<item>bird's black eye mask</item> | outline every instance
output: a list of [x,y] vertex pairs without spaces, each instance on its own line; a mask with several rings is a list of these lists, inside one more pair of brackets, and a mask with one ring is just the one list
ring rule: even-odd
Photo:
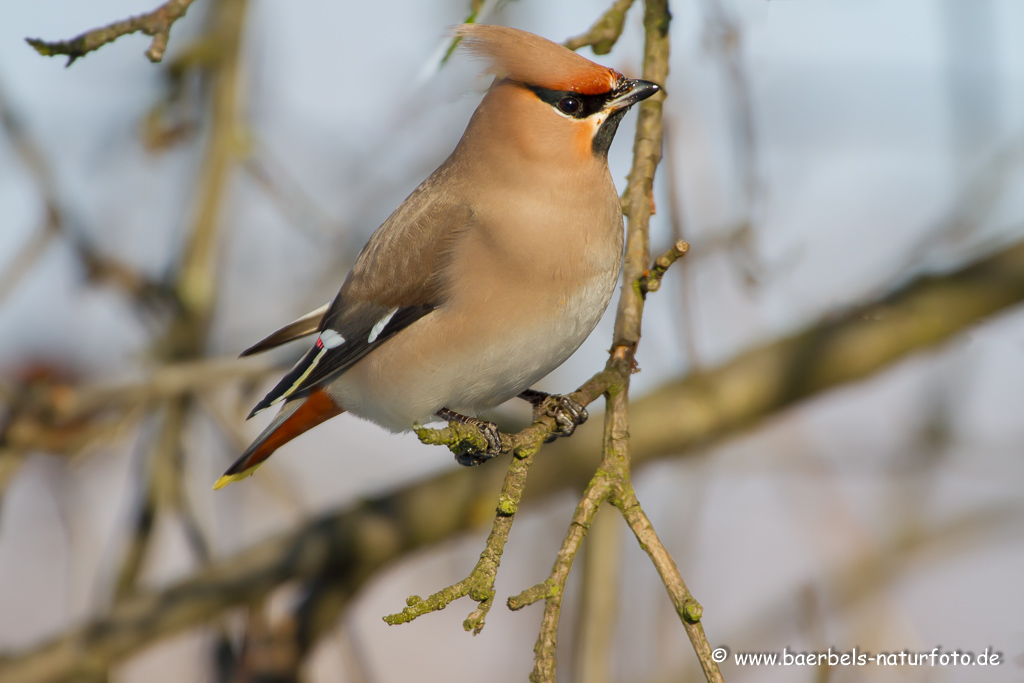
[[[593,95],[589,95],[563,90],[554,90],[505,79],[531,91],[540,99],[567,116],[581,120],[607,109],[608,104],[630,87],[628,82],[623,80],[609,92]],[[592,141],[592,149],[595,156],[602,157],[606,156],[619,124],[629,106],[618,109],[610,114],[600,126]]]
[[523,86],[536,94],[538,98],[547,103],[563,114],[578,119],[584,119],[605,109],[608,102],[613,99],[617,94],[615,90],[595,95],[587,95],[565,90],[555,90],[524,84]]

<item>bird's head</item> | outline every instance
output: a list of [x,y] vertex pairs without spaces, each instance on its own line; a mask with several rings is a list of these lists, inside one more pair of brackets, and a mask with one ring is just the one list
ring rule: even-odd
[[487,59],[497,79],[478,114],[483,123],[496,123],[526,151],[534,154],[557,153],[580,160],[597,158],[603,162],[622,116],[633,105],[657,93],[661,88],[652,82],[627,78],[615,70],[595,63],[562,46],[530,33],[502,26],[466,24],[455,29],[464,47],[474,54]]

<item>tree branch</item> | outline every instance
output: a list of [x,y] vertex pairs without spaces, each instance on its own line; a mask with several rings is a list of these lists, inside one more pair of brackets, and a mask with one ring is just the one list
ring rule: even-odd
[[100,418],[114,414],[112,421],[116,422],[138,409],[149,408],[162,401],[203,391],[230,381],[256,381],[278,369],[263,363],[245,363],[233,358],[213,358],[200,360],[171,363],[155,369],[142,381],[113,384],[105,383],[77,385],[66,380],[45,378],[21,388],[5,402],[10,410],[7,419],[0,423],[0,445],[23,450],[39,449],[51,452],[73,452],[90,440]]
[[[448,427],[438,429],[432,428],[419,428],[415,430],[422,443],[429,445],[444,445],[457,454],[467,449],[484,450],[487,446],[487,441],[476,426],[450,422]],[[502,444],[501,453],[512,453],[521,458],[534,455],[544,443],[560,429],[554,417],[549,415],[542,415],[531,426],[515,434],[500,433]],[[574,392],[566,396],[584,407],[588,406],[600,397],[618,378],[614,372],[606,370],[596,374]]]
[[517,453],[512,459],[499,496],[494,523],[478,562],[469,576],[461,581],[433,594],[425,600],[415,595],[407,599],[407,606],[402,612],[384,617],[384,621],[390,625],[407,623],[422,615],[443,609],[455,600],[468,595],[479,604],[464,622],[464,629],[478,635],[484,626],[486,616],[493,603],[495,592],[495,582],[503,550],[506,543],[524,490],[527,473],[539,445],[521,455]]
[[[602,460],[585,493],[546,586],[545,609],[541,633],[535,646],[536,658],[531,680],[535,683],[554,683],[556,678],[556,644],[558,619],[566,577],[597,510],[606,499],[618,508],[661,575],[709,682],[724,682],[701,625],[702,608],[691,595],[674,561],[661,543],[635,495],[631,482],[629,393],[646,294],[657,289],[666,270],[689,249],[685,242],[679,242],[650,269],[646,269],[650,259],[649,221],[653,211],[653,179],[663,151],[662,96],[649,99],[640,105],[633,152],[633,164],[622,202],[627,219],[626,246],[622,287],[615,325],[613,346],[606,370],[618,373],[619,379],[606,394],[607,408],[604,424]],[[671,17],[667,0],[646,0],[644,18],[645,36],[643,78],[663,85],[668,77],[670,43],[668,33]],[[510,600],[509,607],[516,608],[541,597],[537,586]]]
[[74,249],[91,281],[112,283],[130,296],[136,304],[151,306],[158,303],[172,303],[172,297],[159,282],[151,280],[122,262],[102,254],[81,234],[71,229],[60,200],[57,184],[50,164],[37,140],[33,138],[0,87],[0,127],[9,139],[15,152],[35,184],[42,203],[43,219],[33,235],[0,275],[0,303],[4,300],[41,257],[56,236],[62,236]]
[[44,56],[67,55],[68,59],[66,66],[70,66],[75,60],[125,35],[141,32],[154,38],[145,54],[150,61],[156,63],[161,61],[168,43],[170,30],[174,23],[184,16],[188,8],[194,0],[168,0],[164,3],[148,13],[135,16],[89,31],[69,40],[51,42],[36,38],[26,38],[26,42]]
[[649,519],[637,499],[632,485],[616,490],[610,500],[620,510],[644,551],[648,554],[667,590],[701,664],[707,681],[724,681],[714,658],[701,623],[703,609],[690,592],[674,560],[659,538]]
[[576,509],[562,545],[558,553],[550,575],[544,582],[535,585],[508,599],[507,604],[510,609],[517,610],[541,600],[546,602],[540,631],[535,647],[535,665],[529,679],[534,683],[555,682],[557,640],[560,611],[567,579],[587,531],[591,525],[598,510],[609,494],[609,477],[600,471],[593,477]]
[[[722,366],[689,375],[646,394],[632,404],[631,445],[634,455],[643,459],[680,452],[751,427],[764,418],[826,390],[865,378],[908,356],[941,343],[982,320],[1024,302],[1024,241],[947,274],[923,276],[874,302],[823,316],[823,321],[807,329],[747,351]],[[585,429],[572,438],[552,445],[551,459],[580,458],[600,447],[600,437]],[[584,481],[582,473],[574,481]]]
[[[0,658],[0,683],[55,683],[122,660],[152,642],[205,622],[229,607],[255,602],[284,582],[328,575],[350,595],[385,565],[405,555],[478,527],[479,509],[491,509],[504,473],[496,468],[460,469],[333,513],[225,559],[166,589],[134,595],[114,605],[110,612],[37,647]],[[946,341],[987,317],[1024,302],[1024,246],[1023,242],[950,273],[920,278],[879,301],[830,317],[828,322],[752,350],[718,368],[676,380],[631,403],[631,459],[636,466],[735,434],[798,402],[871,375],[915,353]],[[531,469],[531,484],[520,501],[525,505],[586,481],[593,474],[593,455],[602,438],[583,425],[573,437],[548,446],[549,457],[539,459]]]
[[594,24],[586,33],[569,39],[564,42],[564,46],[574,51],[586,46],[591,46],[593,53],[599,55],[608,54],[617,42],[622,33],[626,15],[634,0],[615,0],[613,4]]
[[[543,599],[546,605],[535,649],[535,664],[530,679],[534,683],[555,683],[558,625],[566,581],[588,530],[600,506],[609,498],[620,510],[663,577],[709,682],[723,681],[699,621],[702,610],[687,589],[676,566],[659,540],[637,501],[630,482],[628,391],[636,348],[640,338],[643,307],[647,292],[657,288],[664,273],[689,247],[681,241],[649,270],[649,221],[653,211],[653,178],[662,153],[662,98],[647,99],[640,107],[634,145],[633,164],[622,202],[627,218],[627,235],[622,292],[620,296],[611,355],[604,371],[607,405],[601,462],[580,501],[548,579],[508,599],[509,609],[517,610]],[[647,0],[645,7],[645,38],[643,78],[664,84],[668,73],[670,15],[667,0]],[[446,443],[454,450],[465,445],[475,449],[484,444],[482,438],[472,430],[454,427]],[[447,605],[442,594],[435,594],[433,603],[424,608],[424,613]]]
[[[641,103],[634,146],[633,166],[623,200],[627,221],[626,257],[612,352],[605,370],[590,381],[607,396],[603,460],[581,499],[548,579],[508,599],[508,606],[515,611],[542,599],[546,602],[541,628],[535,648],[535,666],[530,678],[535,683],[555,682],[558,623],[565,584],[586,533],[599,507],[616,491],[630,489],[627,410],[629,377],[632,371],[645,294],[657,286],[666,269],[689,248],[681,242],[649,271],[649,220],[653,210],[653,176],[662,155],[661,95]],[[482,580],[489,581],[479,597],[484,614],[493,600],[493,574],[498,565],[486,558],[494,553],[492,544],[500,521],[505,534],[500,541],[502,547],[512,522],[499,517],[480,561],[470,577],[423,600],[414,596],[403,613],[384,618],[389,623],[401,623],[442,608],[471,590]],[[668,74],[669,39],[668,34],[669,14],[667,0],[648,0],[645,5],[645,40],[643,78],[664,84]],[[486,444],[476,428],[454,424],[445,430],[417,430],[422,442],[447,445],[457,454],[467,448],[481,451]],[[554,433],[554,418],[547,418],[549,425],[535,424],[523,435],[502,436],[502,452],[515,451],[518,445],[527,449],[531,458],[547,436]],[[710,659],[710,648],[698,624],[684,622],[710,680],[722,680],[715,663]],[[476,633],[483,623],[476,612],[466,623],[467,629],[473,624]],[[620,7],[623,15],[629,3],[617,2],[615,7]],[[596,393],[578,398],[594,400]],[[488,571],[486,579],[477,575]],[[518,485],[525,486],[525,476]]]

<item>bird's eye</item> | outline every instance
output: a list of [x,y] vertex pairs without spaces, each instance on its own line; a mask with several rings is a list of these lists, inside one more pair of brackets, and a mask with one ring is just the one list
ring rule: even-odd
[[572,96],[566,96],[559,101],[557,105],[561,112],[571,115],[576,113],[581,109],[581,104],[580,100]]

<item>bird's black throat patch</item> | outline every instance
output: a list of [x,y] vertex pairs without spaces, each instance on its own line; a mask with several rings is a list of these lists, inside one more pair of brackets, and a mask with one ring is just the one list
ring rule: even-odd
[[626,113],[627,109],[621,109],[610,114],[606,120],[600,126],[592,141],[592,150],[595,156],[606,157],[611,144],[617,131],[619,124]]

